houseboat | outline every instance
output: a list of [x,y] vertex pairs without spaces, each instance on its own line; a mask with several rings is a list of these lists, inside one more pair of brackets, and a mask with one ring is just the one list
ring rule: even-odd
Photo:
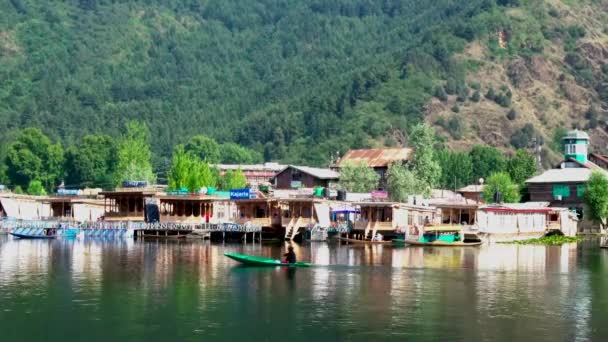
[[527,203],[522,203],[487,205],[480,207],[477,213],[477,223],[479,235],[484,241],[491,242],[498,242],[528,239],[541,237],[550,232],[559,232],[567,236],[575,236],[577,232],[577,225],[578,219],[576,213],[565,208],[551,207],[549,202],[529,202]]
[[390,245],[392,239],[414,231],[426,224],[432,224],[437,223],[439,216],[436,208],[432,207],[392,202],[359,202],[354,204],[359,208],[360,213],[354,223],[352,231],[346,236],[340,236],[341,240],[351,243],[380,243],[385,242]]

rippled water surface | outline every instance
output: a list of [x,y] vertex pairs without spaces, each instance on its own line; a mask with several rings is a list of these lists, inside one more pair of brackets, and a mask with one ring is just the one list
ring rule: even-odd
[[320,243],[295,245],[299,259],[323,265],[306,269],[243,268],[223,256],[224,251],[279,257],[284,251],[285,245],[220,244],[198,241],[52,241],[16,240],[0,235],[0,341],[283,341],[406,341],[608,341],[608,250],[600,250],[594,241],[557,247],[498,245],[469,248],[427,249],[416,247],[361,246],[357,247]]

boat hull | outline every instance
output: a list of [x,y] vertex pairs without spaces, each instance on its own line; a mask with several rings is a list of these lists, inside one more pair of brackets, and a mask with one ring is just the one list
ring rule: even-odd
[[352,239],[340,237],[338,237],[338,240],[343,242],[355,244],[359,244],[378,245],[390,245],[394,242],[390,241],[380,241],[362,240]]
[[437,240],[433,242],[426,242],[398,239],[391,241],[395,244],[406,244],[414,246],[420,246],[443,247],[459,247],[478,246],[482,245],[482,242],[451,242],[439,241]]
[[41,235],[30,235],[15,233],[11,232],[9,234],[17,238],[24,239],[54,239],[57,237],[54,235],[49,236]]
[[254,256],[232,253],[225,253],[224,255],[229,258],[236,261],[248,266],[259,266],[282,267],[309,267],[312,265],[309,263],[301,262],[297,262],[293,264],[288,264],[276,259]]

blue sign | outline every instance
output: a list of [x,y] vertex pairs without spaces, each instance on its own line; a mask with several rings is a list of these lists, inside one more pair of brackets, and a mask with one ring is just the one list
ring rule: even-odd
[[231,189],[230,192],[230,199],[234,200],[237,199],[250,199],[251,197],[251,193],[249,188],[244,188],[246,189]]

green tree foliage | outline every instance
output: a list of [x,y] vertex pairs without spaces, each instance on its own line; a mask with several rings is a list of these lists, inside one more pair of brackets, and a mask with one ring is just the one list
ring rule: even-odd
[[27,187],[32,180],[39,180],[47,190],[51,191],[58,183],[63,175],[63,170],[64,154],[61,145],[52,143],[51,140],[38,129],[32,128],[27,128],[19,132],[14,142],[9,145],[6,160],[9,178],[12,184]]
[[527,123],[520,129],[515,131],[511,137],[510,141],[512,146],[518,149],[520,149],[528,147],[534,138],[536,133],[534,128],[531,123]]
[[345,190],[352,192],[356,192],[363,193],[372,191],[378,188],[379,177],[377,173],[371,168],[363,164],[349,163],[340,167],[340,187]]
[[24,192],[21,186],[19,185],[15,186],[15,187],[13,191],[16,194],[24,194]]
[[497,149],[489,146],[475,145],[469,153],[473,166],[473,179],[477,180],[481,178],[487,179],[492,174],[506,170],[507,162],[503,153]]
[[171,167],[168,174],[168,188],[171,190],[179,190],[183,188],[187,188],[190,181],[190,173],[193,171],[194,164],[199,161],[191,154],[185,152],[183,145],[177,145],[173,154]]
[[397,163],[389,165],[387,176],[387,188],[390,198],[394,201],[405,202],[408,200],[408,196],[421,194],[421,192],[425,190],[421,188],[421,184],[414,173],[404,165]]
[[[25,126],[42,127],[53,137],[60,137],[64,146],[76,145],[85,134],[109,134],[116,138],[125,120],[144,121],[154,138],[150,140],[156,169],[164,168],[174,147],[197,134],[203,134],[223,143],[232,142],[261,153],[266,160],[283,160],[314,164],[326,164],[331,154],[351,148],[368,147],[399,122],[399,129],[408,131],[424,118],[424,106],[434,92],[434,85],[445,84],[462,100],[466,96],[465,68],[451,57],[476,37],[489,37],[499,27],[512,28],[508,16],[502,16],[494,1],[478,0],[455,2],[451,0],[419,1],[322,0],[285,2],[280,0],[208,0],[204,1],[148,0],[111,1],[89,0],[45,2],[41,1],[9,0],[0,10],[0,31],[7,35],[0,45],[0,137]],[[212,164],[218,162],[217,154],[198,156]]]
[[217,187],[217,174],[210,168],[209,164],[203,161],[198,161],[192,165],[188,180],[187,187],[191,192],[198,192],[201,188],[206,187]]
[[241,189],[247,187],[247,179],[241,169],[235,170],[230,170],[220,177],[219,182],[219,188],[227,191],[233,189]]
[[594,171],[591,175],[585,187],[584,196],[585,202],[590,207],[591,217],[599,223],[603,230],[607,228],[608,220],[608,179],[603,172],[598,171]]
[[533,155],[529,153],[524,150],[518,150],[515,155],[508,162],[508,172],[512,180],[517,184],[521,186],[523,185],[525,181],[535,175],[537,171],[537,164],[535,159]]
[[554,130],[551,141],[550,146],[551,149],[556,152],[562,155],[565,151],[564,142],[563,138],[567,135],[568,131],[565,127],[559,127]]
[[415,173],[421,184],[422,193],[426,194],[430,194],[430,190],[434,188],[438,184],[441,174],[441,169],[434,155],[436,139],[436,133],[431,127],[425,124],[419,124],[414,126],[410,135],[410,145],[414,150],[414,154],[411,165],[411,170]]
[[27,190],[27,194],[37,196],[43,196],[47,194],[47,193],[41,181],[37,180],[31,180],[29,184]]
[[521,198],[518,185],[513,182],[510,177],[508,173],[503,172],[499,172],[491,175],[486,181],[484,189],[484,198],[486,202],[490,203],[494,202],[495,193],[499,192],[501,194],[502,202],[507,203],[517,203]]
[[207,136],[201,135],[196,135],[187,142],[185,146],[185,151],[192,154],[201,160],[205,161],[208,163],[215,164],[220,162],[221,157],[220,146],[214,139]]
[[220,152],[220,158],[222,163],[229,164],[252,164],[259,163],[263,161],[263,157],[259,152],[245,148],[237,144],[231,143],[226,143],[221,145]]
[[172,163],[168,175],[168,187],[172,190],[180,190],[185,188],[189,191],[193,193],[199,192],[204,187],[215,187],[218,182],[218,175],[209,165],[206,161],[200,160],[198,156],[193,153],[186,151],[183,145],[178,145],[175,149],[172,159]]
[[111,188],[114,183],[114,173],[116,165],[117,146],[114,139],[106,135],[86,135],[79,144],[69,147],[66,152],[66,159],[65,168],[67,176],[66,181],[70,187],[94,187]]
[[449,189],[456,190],[460,188],[476,182],[473,178],[473,163],[469,153],[461,152],[455,152],[446,149],[436,152],[436,158],[442,171],[439,186],[444,189]]
[[147,181],[149,183],[155,182],[156,177],[152,169],[151,160],[151,153],[149,144],[150,134],[146,125],[135,121],[131,121],[126,124],[125,129],[125,133],[118,142],[117,155],[117,162],[115,180],[115,184],[119,184],[125,180]]

